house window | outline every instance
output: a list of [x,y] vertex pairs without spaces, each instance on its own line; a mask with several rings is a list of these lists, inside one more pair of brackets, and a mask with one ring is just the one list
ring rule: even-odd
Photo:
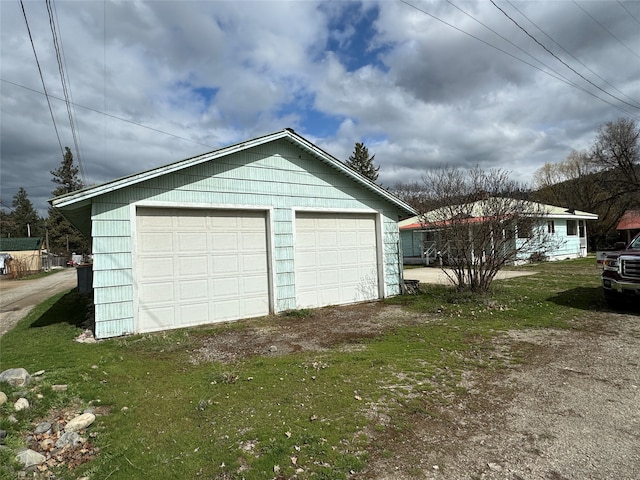
[[567,220],[567,235],[570,236],[576,236],[577,234],[577,221],[575,220]]
[[517,237],[523,239],[532,237],[532,226],[529,222],[524,224],[519,224],[517,228]]
[[553,220],[549,220],[548,222],[547,220],[547,232],[550,234],[554,234],[555,232],[555,225]]

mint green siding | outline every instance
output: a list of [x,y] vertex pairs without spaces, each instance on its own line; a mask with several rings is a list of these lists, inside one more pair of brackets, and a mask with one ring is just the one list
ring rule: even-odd
[[320,211],[371,211],[380,213],[381,259],[385,296],[400,294],[400,272],[398,222],[401,213],[396,205],[284,138],[234,153],[213,160],[117,189],[92,199],[91,215],[94,259],[94,297],[96,312],[96,336],[101,338],[135,332],[134,274],[135,203],[204,208],[227,208],[262,207],[269,212],[271,229],[274,307],[276,312],[296,308],[293,216],[295,209],[316,209]]

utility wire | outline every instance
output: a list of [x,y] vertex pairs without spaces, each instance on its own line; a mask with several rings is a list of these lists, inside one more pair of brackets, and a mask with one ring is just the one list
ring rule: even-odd
[[576,88],[581,89],[583,88],[573,82],[568,78],[528,52],[521,47],[502,35],[455,4],[449,0],[444,0],[465,15],[481,25],[520,51],[549,70],[562,79],[568,84]]
[[628,50],[637,58],[640,59],[640,55],[639,55],[623,42],[600,22],[582,7],[574,0],[572,0],[574,4],[588,16],[597,24],[611,36]]
[[57,29],[51,0],[46,0],[46,5],[49,18],[50,29],[53,37],[53,43],[64,96],[70,126],[81,176],[83,184],[87,183],[84,173],[83,163],[80,153],[78,139],[78,134],[75,123],[71,103],[70,86],[66,75],[62,49],[59,40],[59,35]]
[[493,5],[505,16],[511,21],[530,38],[537,44],[556,59],[591,85],[612,98],[633,108],[640,109],[640,107],[625,101],[608,92],[581,74],[554,53],[532,35],[525,29],[514,19],[495,3],[494,0],[490,0]]
[[[207,148],[216,149],[217,147],[174,134],[152,127],[127,119],[76,103],[73,103],[74,106],[81,108],[121,121],[143,128],[166,135],[195,144],[207,147]],[[34,92],[40,94],[44,94],[42,91],[19,84],[2,78],[0,78],[0,81]],[[48,97],[61,101],[66,101],[63,99],[49,94]]]
[[26,12],[25,12],[23,0],[20,0],[20,4],[27,29],[37,66],[43,87],[45,97],[46,97],[52,121],[60,148],[62,154],[64,157],[64,151],[56,123],[51,104],[50,100],[50,96],[47,91],[42,71],[37,55],[33,39],[28,22]]
[[545,74],[579,90],[625,113],[636,120],[640,120],[640,116],[628,111],[624,108],[596,95],[588,90],[557,75],[551,73],[510,53],[505,50],[482,39],[444,20],[410,3],[406,0],[398,0],[402,3],[432,18],[437,21],[486,45]]
[[532,20],[513,3],[509,0],[506,0],[507,3],[528,21],[544,35],[562,50],[603,82],[628,99],[640,106],[640,102],[631,97],[627,95],[602,77],[596,72],[590,68],[585,64],[578,58],[566,49],[558,42],[547,33]]
[[[74,120],[74,126],[77,133],[77,138],[76,151],[80,172],[83,183],[86,183],[84,164],[84,156],[78,122]],[[59,40],[61,57],[63,62],[63,71],[68,72],[69,70],[67,65],[62,36],[61,31],[59,27],[60,23],[58,17],[57,8],[54,0],[52,0],[52,5],[55,16],[55,21],[57,37]],[[67,73],[65,76],[68,87],[69,97],[71,105],[72,118],[77,119],[77,115],[75,111],[75,107],[73,105],[73,98],[70,78]]]
[[640,24],[640,20],[636,17],[634,16],[632,12],[628,10],[626,6],[619,0],[617,2],[632,18],[639,24]]

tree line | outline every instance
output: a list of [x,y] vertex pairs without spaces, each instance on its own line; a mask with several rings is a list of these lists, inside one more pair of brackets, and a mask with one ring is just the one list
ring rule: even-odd
[[[46,217],[41,217],[28,197],[26,189],[21,187],[13,198],[10,213],[0,210],[0,233],[2,237],[12,237],[16,238],[31,237],[40,237],[45,239],[45,248],[49,248],[49,253],[70,257],[71,253],[86,254],[90,253],[89,240],[83,237],[78,230],[53,207],[49,207]],[[74,165],[72,151],[67,146],[61,164],[57,169],[51,171],[52,181],[56,186],[51,193],[52,197],[63,195],[80,189],[84,186],[78,175],[79,169]]]

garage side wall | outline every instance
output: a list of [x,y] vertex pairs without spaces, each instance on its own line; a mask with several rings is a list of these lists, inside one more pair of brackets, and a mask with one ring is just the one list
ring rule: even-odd
[[271,208],[273,219],[272,237],[275,285],[272,293],[276,312],[296,308],[293,213],[295,208],[314,209],[321,211],[369,211],[381,213],[382,267],[384,279],[384,297],[400,294],[399,234],[397,224],[399,212],[395,206],[316,157],[285,140],[279,140],[174,172],[105,194],[92,201],[92,227],[94,262],[94,295],[97,337],[102,338],[127,334],[135,332],[133,251],[132,233],[135,229],[131,204],[160,205],[192,208],[235,208],[263,206]]

